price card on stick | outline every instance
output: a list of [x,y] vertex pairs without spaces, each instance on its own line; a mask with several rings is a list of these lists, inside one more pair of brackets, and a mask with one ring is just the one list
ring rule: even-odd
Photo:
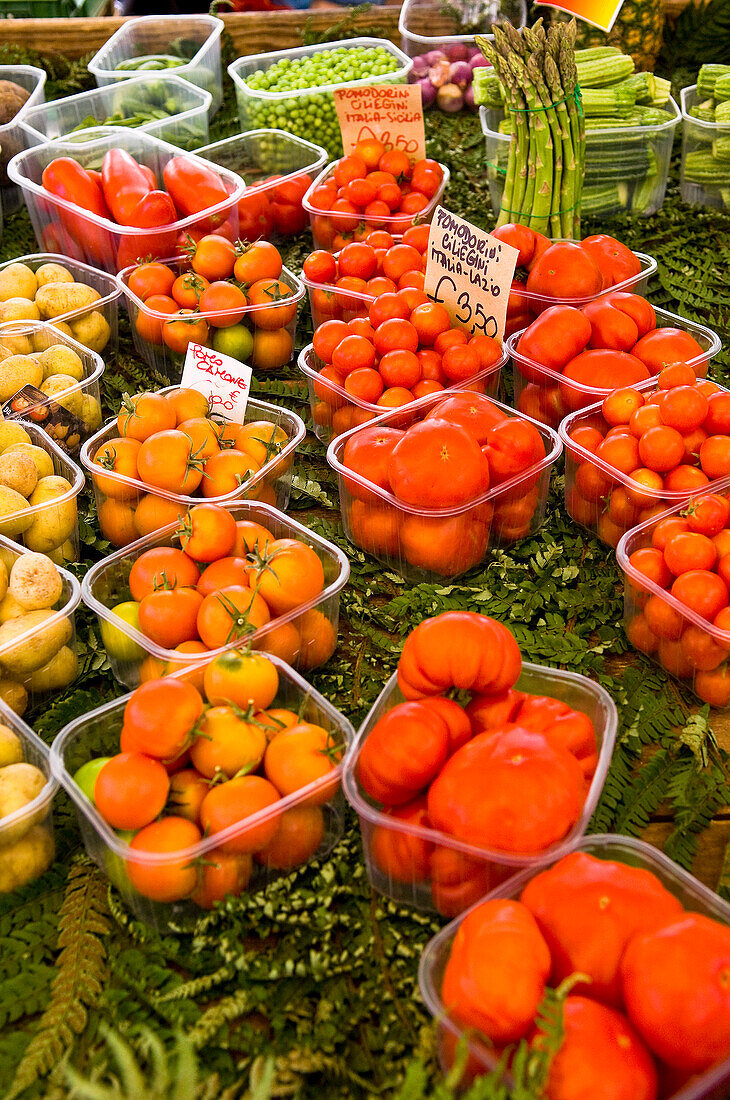
[[519,253],[517,249],[499,240],[438,205],[435,211],[429,234],[424,290],[431,300],[443,304],[450,314],[453,323],[463,327],[470,335],[483,334],[503,342],[509,293]]
[[385,84],[366,87],[336,88],[333,93],[342,135],[344,154],[350,154],[361,139],[376,138],[389,148],[402,150],[414,161],[425,158],[425,133],[421,89],[419,85],[394,85]]
[[209,400],[211,413],[217,413],[229,421],[243,423],[250,388],[252,373],[251,367],[231,357],[195,343],[189,343],[187,350],[180,386],[194,389],[204,394]]

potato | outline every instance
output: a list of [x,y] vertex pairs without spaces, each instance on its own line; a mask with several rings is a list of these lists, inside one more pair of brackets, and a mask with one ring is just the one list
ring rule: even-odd
[[68,376],[79,382],[84,377],[83,362],[79,355],[71,348],[61,343],[57,343],[37,355],[38,361],[41,365],[43,372],[43,380],[56,375]]
[[39,388],[43,380],[43,367],[33,358],[24,354],[17,354],[0,361],[0,401],[4,402],[10,399],[25,385],[30,384]]
[[35,552],[31,552],[22,555],[14,562],[9,579],[9,592],[24,609],[30,611],[51,608],[60,600],[63,592],[63,580],[56,567],[46,555]]
[[47,320],[91,305],[102,296],[95,290],[85,284],[62,282],[50,282],[39,288],[35,300],[41,318]]
[[27,500],[14,490],[4,485],[0,485],[0,533],[11,538],[15,538],[28,530],[33,522],[34,517],[30,510],[30,506]]
[[82,413],[81,418],[88,432],[94,432],[101,426],[102,420],[101,407],[99,402],[92,394],[84,393],[82,396]]
[[[26,688],[20,683],[16,681],[8,679],[0,679],[0,699],[15,712],[18,716],[22,716],[27,708],[28,700],[28,693]],[[0,874],[2,870],[1,861],[0,862]]]
[[4,333],[0,342],[0,360],[4,360],[11,356],[18,355],[27,355],[33,352],[32,340],[30,336],[20,331],[12,335]]
[[8,765],[0,770],[0,821],[4,818],[27,805],[41,792],[46,783],[46,777],[42,771],[33,765],[21,762]]
[[8,893],[14,891],[36,879],[50,866],[54,853],[54,843],[49,831],[43,824],[36,824],[23,836],[12,844],[4,845],[0,851],[0,893]]
[[19,297],[33,301],[39,284],[36,274],[27,265],[20,263],[12,263],[0,271],[0,301],[5,302],[11,299]]
[[[4,449],[0,446],[1,457],[16,453],[29,455],[35,464],[39,479],[54,475],[53,459],[50,454],[42,448],[31,443],[29,436],[26,441],[16,442]],[[4,427],[0,423],[0,438]],[[5,422],[11,424],[13,422]]]
[[[72,535],[77,523],[77,510],[76,499],[72,497],[62,503],[41,509],[33,518],[30,526],[25,530],[24,541],[28,549],[48,553],[60,546]],[[40,479],[30,499],[30,506],[48,504],[69,491],[71,487],[67,479],[54,475]]]
[[39,329],[31,335],[31,339],[34,352],[42,352],[53,346],[59,346],[54,332],[57,332],[69,337],[74,338],[70,325],[63,321],[51,321],[52,331],[44,329]]
[[[47,664],[70,639],[72,635],[72,630],[70,620],[50,610],[39,610],[26,613],[23,617],[7,621],[0,626],[0,662],[11,674],[23,676],[36,670]],[[36,632],[29,637],[31,631]]]
[[[9,577],[8,560],[11,568],[15,557],[9,553],[4,547],[0,547],[0,602],[4,599],[8,589],[9,581]],[[7,558],[3,557],[3,552],[7,553]]]
[[36,486],[38,479],[38,472],[32,457],[26,453],[18,452],[6,452],[0,455],[0,484],[7,486],[20,494],[26,499],[31,495]]
[[26,686],[33,692],[40,692],[57,690],[65,687],[73,681],[77,675],[79,667],[77,655],[69,646],[64,646],[46,664],[32,673],[26,682]]
[[31,438],[27,430],[15,421],[9,420],[0,420],[0,453],[4,452],[11,447],[17,444],[31,444]]
[[104,350],[110,338],[111,330],[106,318],[97,309],[71,321],[71,329],[73,337],[81,344],[93,351],[99,353]]
[[42,392],[63,406],[76,416],[81,418],[82,406],[82,393],[78,386],[77,380],[65,374],[54,374],[44,379],[40,387]]
[[62,265],[54,262],[50,262],[40,266],[35,273],[38,288],[45,286],[50,283],[75,283],[74,277],[68,269]]
[[77,553],[72,539],[67,539],[58,547],[48,552],[49,559],[57,565],[64,566],[71,562],[77,561]]
[[3,768],[10,764],[18,763],[23,761],[23,748],[22,743],[18,735],[11,728],[4,724],[0,724],[0,768]]
[[26,611],[9,592],[8,591],[0,602],[0,625],[13,619],[21,618],[25,615]]
[[38,308],[33,301],[20,297],[16,297],[0,303],[0,323],[27,320],[37,321],[41,318]]

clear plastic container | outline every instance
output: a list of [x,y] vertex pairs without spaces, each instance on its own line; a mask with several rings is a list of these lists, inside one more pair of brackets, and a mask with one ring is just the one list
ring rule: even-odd
[[[101,424],[100,382],[105,366],[101,356],[59,330],[50,321],[13,321],[0,324],[0,348],[14,354],[35,354],[56,346],[69,347],[82,361],[82,379],[76,380],[69,376],[69,382],[60,393],[51,395],[50,399],[68,409],[79,421],[78,433],[48,424],[48,432],[70,455],[77,455],[81,442]],[[43,363],[44,378],[63,375],[62,365],[57,369],[53,364]],[[25,384],[34,384],[32,377],[21,378],[19,373],[16,393]],[[28,411],[28,418],[43,423],[40,414]],[[12,400],[13,394],[8,394],[2,401]],[[0,362],[0,378],[2,375],[2,367]]]
[[[20,188],[8,180],[7,169],[10,160],[29,145],[27,135],[20,124],[28,111],[45,101],[45,86],[47,75],[44,69],[30,65],[0,65],[0,80],[12,81],[29,91],[29,98],[10,122],[0,127],[0,200],[2,212],[6,217],[19,209],[23,203],[23,195]],[[17,0],[12,0],[12,5],[17,16]]]
[[[620,494],[612,506],[613,494],[623,489],[637,490],[637,483],[628,476],[569,438],[570,433],[580,426],[592,426],[606,434],[610,427],[602,415],[602,403],[597,403],[569,415],[561,423],[558,430],[566,453],[565,476],[565,504],[568,515],[607,544],[615,548],[624,533],[657,513],[657,509],[665,509],[680,505],[699,493],[712,493],[717,485],[723,485],[726,479],[716,479],[700,490],[641,490],[642,503],[632,508],[630,514],[626,514],[627,504],[625,494]],[[579,468],[586,464],[598,471],[605,483],[605,493],[596,501],[587,500],[580,491],[580,485],[577,481]],[[643,392],[655,392],[656,386],[652,380],[634,387]],[[726,393],[730,392],[723,387],[718,388]]]
[[70,96],[33,108],[26,112],[21,122],[31,145],[61,138],[83,142],[85,130],[104,124],[107,118],[119,116],[123,119],[132,119],[141,112],[165,111],[164,116],[131,128],[152,134],[182,149],[193,151],[208,139],[208,119],[212,98],[210,94],[176,75],[175,70],[139,74],[132,79]]
[[[414,879],[412,869],[405,868],[402,880],[382,871],[378,861],[379,834],[420,840],[434,847],[434,852],[450,853],[454,875],[448,879],[454,894],[464,899],[459,911],[501,882],[520,871],[541,867],[573,850],[581,841],[597,804],[608,770],[617,730],[617,712],[614,702],[606,691],[594,682],[578,674],[523,662],[517,689],[526,693],[553,697],[588,715],[593,722],[599,749],[598,763],[580,818],[568,835],[541,853],[521,856],[476,846],[459,840],[443,832],[410,824],[383,812],[361,789],[356,773],[358,759],[365,741],[378,720],[405,699],[398,688],[396,673],[388,681],[359,730],[345,762],[343,784],[347,800],[359,816],[365,860],[369,880],[374,889],[398,902],[413,905],[422,910],[440,911],[433,893],[432,878]],[[454,911],[442,914],[453,917]]]
[[[468,1031],[450,1016],[441,996],[444,974],[457,930],[467,914],[463,913],[436,934],[428,943],[421,957],[419,969],[419,984],[422,997],[431,1014],[438,1022],[439,1033],[438,1038],[439,1058],[443,1071],[448,1072],[452,1065],[456,1042],[463,1038],[468,1050],[467,1067],[471,1078],[497,1069],[499,1055],[473,1031]],[[705,886],[651,845],[641,840],[614,834],[597,834],[582,839],[574,848],[595,858],[619,862],[648,871],[656,876],[667,890],[675,896],[688,911],[699,913],[724,924],[730,924],[730,906]],[[693,1079],[677,1091],[663,1095],[666,1100],[727,1100],[730,1077],[730,1059]],[[488,899],[499,898],[517,899],[538,870],[529,869],[522,872],[488,895]],[[507,1075],[504,1082],[510,1087],[510,1081]]]
[[278,240],[302,231],[307,225],[308,217],[304,210],[295,222],[281,221],[272,205],[276,197],[276,189],[296,183],[301,191],[306,191],[321,171],[328,158],[327,151],[322,147],[280,130],[263,129],[235,135],[196,150],[199,156],[234,171],[246,181],[246,193],[239,203],[239,232],[242,239],[257,239],[262,235],[268,240]]
[[524,26],[527,18],[527,7],[524,0],[494,0],[488,5],[468,5],[462,2],[445,8],[439,0],[405,0],[401,8],[398,27],[404,52],[412,58],[436,49],[440,49],[458,44],[470,47],[475,45],[475,34],[481,34],[493,41],[494,36],[490,33],[492,24],[510,22],[517,28]]
[[[119,434],[116,417],[109,421],[83,445],[80,456],[81,463],[91,475],[96,498],[97,512],[102,535],[116,546],[126,546],[151,530],[160,530],[196,503],[206,502],[226,505],[239,501],[258,500],[284,511],[288,504],[291,487],[294,452],[306,434],[306,428],[300,417],[285,408],[250,398],[247,404],[244,423],[265,419],[284,430],[288,438],[286,444],[237,489],[227,495],[215,498],[177,494],[148,486],[142,481],[104,470],[102,475],[105,480],[118,483],[123,499],[110,497],[100,488],[95,476],[101,470],[92,459],[102,445]],[[142,503],[144,519],[134,517],[136,510]],[[166,393],[168,388],[157,392]]]
[[[680,504],[648,520],[624,534],[617,546],[616,553],[618,564],[624,575],[624,628],[629,642],[706,702],[721,710],[730,707],[730,631],[720,629],[671,594],[638,572],[629,560],[635,551],[652,545],[652,533],[661,519],[682,514],[707,492],[697,492]],[[730,477],[712,484],[712,491],[730,498]],[[655,600],[649,621],[644,613],[648,600]],[[662,634],[655,633],[649,622],[661,628]],[[662,605],[660,613],[654,614],[660,608],[656,601]]]
[[[336,438],[328,448],[327,461],[338,474],[340,503],[344,532],[350,541],[414,584],[446,581],[471,569],[482,561],[493,545],[505,546],[536,532],[544,521],[551,470],[563,449],[558,436],[550,429],[497,402],[492,402],[504,415],[532,423],[541,436],[545,449],[545,457],[519,475],[489,490],[466,504],[443,509],[421,508],[407,504],[344,465],[343,456],[348,440],[363,429],[359,426]],[[443,391],[379,416],[375,424],[404,429],[420,421],[449,394]]]
[[[0,263],[0,272],[13,264],[24,264],[35,272],[44,264],[55,263],[62,265],[71,273],[75,282],[87,285],[99,293],[100,298],[91,305],[62,313],[53,318],[53,322],[63,322],[69,325],[75,340],[99,354],[104,353],[107,357],[116,355],[118,348],[118,302],[122,292],[114,277],[79,261],[71,259],[59,253],[46,252],[26,255]],[[109,332],[105,343],[103,331],[100,336],[96,330],[89,333],[85,319],[96,313],[100,313],[108,326]],[[47,232],[50,236],[53,227],[49,226]]]
[[10,729],[20,740],[23,762],[34,766],[42,772],[46,779],[44,786],[31,802],[0,819],[0,895],[17,890],[40,877],[51,864],[54,854],[52,803],[59,784],[51,775],[48,748],[27,724],[0,697],[0,725]]
[[[51,748],[50,760],[52,773],[75,802],[81,834],[87,851],[116,887],[135,916],[161,932],[189,926],[199,919],[203,911],[190,899],[165,903],[151,900],[133,890],[125,871],[125,862],[132,861],[148,868],[169,866],[183,859],[187,862],[214,858],[216,848],[235,840],[244,845],[246,835],[286,811],[321,797],[333,780],[338,787],[321,807],[324,817],[323,837],[315,856],[324,856],[342,836],[344,821],[344,803],[339,782],[342,764],[326,776],[313,782],[269,807],[240,821],[180,852],[165,854],[135,852],[104,820],[73,779],[76,770],[90,758],[118,753],[124,710],[129,696],[124,696],[71,722],[56,737]],[[301,715],[303,721],[320,725],[331,734],[336,744],[349,746],[354,735],[350,722],[299,675],[276,657],[270,656],[279,673],[279,689],[271,706],[287,708]],[[255,861],[248,889],[252,891],[263,888],[287,872],[272,870]]]
[[682,200],[690,204],[725,210],[730,209],[730,121],[723,123],[704,121],[691,115],[691,109],[698,104],[697,84],[681,90],[681,106],[683,133],[681,162],[680,191]]
[[[20,715],[28,708],[34,709],[40,699],[64,690],[76,677],[79,669],[75,624],[75,612],[81,600],[81,589],[79,583],[71,573],[57,565],[62,582],[62,594],[40,623],[38,610],[12,621],[20,624],[11,639],[0,634],[0,699]],[[0,535],[0,560],[9,574],[16,560],[30,551],[4,535]],[[0,839],[2,835],[2,823],[0,823]],[[25,616],[31,620],[24,624]]]
[[314,249],[322,249],[337,253],[346,239],[360,239],[375,229],[382,229],[394,236],[400,236],[411,226],[431,222],[436,208],[441,201],[450,178],[449,168],[445,164],[440,164],[443,176],[439,189],[423,210],[416,214],[393,213],[389,216],[371,215],[361,214],[358,220],[356,233],[338,230],[332,219],[344,217],[332,211],[322,210],[313,206],[311,201],[314,190],[333,174],[337,166],[336,162],[329,165],[314,182],[304,197],[303,206],[309,215],[313,239]]
[[140,70],[118,70],[116,66],[133,58],[158,54],[169,55],[177,42],[179,46],[179,55],[188,59],[184,65],[167,70],[187,80],[211,94],[212,98],[211,114],[215,113],[221,104],[222,92],[221,51],[220,40],[224,25],[223,20],[207,15],[149,15],[127,20],[105,43],[92,58],[87,69],[94,77],[100,88],[139,75]]
[[[532,360],[516,350],[524,329],[512,334],[505,342],[505,347],[512,360],[513,367],[514,401],[517,408],[555,428],[571,412],[603,400],[615,387],[603,388],[590,386],[564,378],[562,374]],[[712,329],[655,306],[656,328],[670,327],[678,328],[691,335],[703,350],[702,354],[687,361],[698,377],[705,377],[709,360],[719,352],[722,345],[718,336]]]
[[[295,48],[240,58],[227,67],[235,86],[239,118],[242,131],[254,130],[264,127],[281,128],[323,146],[332,157],[342,155],[341,135],[332,93],[333,88],[405,83],[412,66],[410,59],[389,41],[376,38],[360,37],[351,39]],[[259,70],[267,70],[282,59],[291,61],[342,48],[357,48],[382,48],[396,60],[398,66],[390,73],[337,84],[328,84],[317,87],[278,92],[260,91],[250,87],[246,79]]]
[[82,143],[57,140],[27,150],[14,157],[8,168],[9,177],[22,189],[36,236],[41,248],[48,247],[46,232],[51,223],[59,246],[55,250],[114,274],[140,257],[170,256],[184,241],[185,235],[195,228],[222,233],[235,241],[238,231],[237,203],[246,189],[243,179],[223,168],[217,170],[230,194],[228,198],[201,212],[179,219],[168,226],[146,229],[119,225],[53,195],[42,186],[42,175],[46,166],[57,157],[71,156],[85,168],[100,170],[106,151],[121,146],[139,162],[153,169],[161,185],[164,166],[174,157],[198,158],[148,133],[121,127],[108,126],[87,131],[87,140]]
[[[599,217],[621,211],[646,216],[656,213],[662,206],[665,194],[675,130],[680,120],[680,110],[671,96],[663,110],[667,116],[666,122],[642,126],[609,126],[588,130],[586,136],[585,176],[581,202],[581,212],[584,216]],[[504,116],[501,109],[480,107],[480,118],[486,145],[488,170],[487,174],[493,211],[497,214],[500,210],[511,137],[499,132],[499,124]]]
[[[148,331],[156,324],[160,326],[171,320],[170,314],[150,309],[128,286],[130,277],[138,265],[132,264],[120,271],[117,276],[117,282],[124,295],[130,319],[135,350],[159,374],[170,376],[181,369],[186,353],[174,351],[163,342],[153,343],[139,332],[140,314],[142,327]],[[298,304],[305,295],[304,286],[286,267],[278,278],[292,290],[291,298],[286,299],[287,303]],[[245,307],[240,322],[256,333],[256,316],[260,313],[281,307],[281,302],[273,301],[267,305]],[[189,257],[177,256],[160,259],[178,274],[191,270]],[[277,366],[284,366],[293,355],[297,318],[296,314],[284,328],[290,338],[282,354],[287,354],[287,349],[292,345],[286,359]],[[205,346],[213,346],[213,337],[217,331],[226,332],[225,328],[210,326]],[[255,342],[248,361],[255,371],[259,366]],[[216,316],[235,315],[238,319],[241,309],[217,311]],[[211,317],[211,312],[199,311],[197,316],[204,319]],[[267,329],[261,331],[274,332],[281,331]]]
[[[382,415],[385,410],[383,406],[367,402],[350,394],[339,384],[321,377],[319,372],[324,365],[310,344],[299,354],[298,365],[307,380],[311,413],[314,423],[314,431],[320,441],[327,444],[351,429]],[[433,396],[442,398],[454,390],[469,390],[484,394],[491,398],[496,397],[499,389],[502,366],[507,362],[507,356],[504,352],[498,361],[469,380],[456,383]],[[399,408],[411,409],[415,402]]]
[[[30,507],[5,514],[0,520],[0,533],[21,543],[29,550],[46,553],[58,566],[79,560],[79,534],[77,498],[84,486],[84,476],[81,470],[46,432],[30,420],[18,419],[18,423],[30,438],[31,445],[48,453],[53,470],[44,476],[64,479],[68,486],[55,482],[45,484],[43,493],[36,493],[36,501],[29,500]],[[49,490],[58,491],[58,496],[48,496]]]
[[[143,664],[149,669],[174,661],[176,667],[191,667],[203,659],[200,654],[182,654],[161,647],[111,612],[114,607],[131,599],[128,581],[132,565],[145,551],[158,546],[180,546],[175,536],[177,525],[173,523],[96,563],[86,574],[82,584],[82,599],[96,614],[100,623],[106,622],[118,629],[130,643],[124,656],[108,650],[109,659],[115,678],[130,689],[138,685]],[[237,521],[245,519],[261,524],[277,538],[293,538],[313,548],[323,565],[325,584],[321,593],[313,600],[272,620],[249,637],[255,649],[266,649],[269,642],[276,643],[270,633],[285,624],[292,624],[301,634],[315,620],[334,644],[337,636],[340,594],[348,580],[350,569],[346,556],[337,547],[269,505],[253,501],[226,504],[226,508]],[[302,644],[291,664],[303,671],[316,667],[332,655],[318,646],[315,639],[308,644]],[[241,646],[240,638],[210,653],[214,655]],[[130,651],[139,646],[136,655]]]

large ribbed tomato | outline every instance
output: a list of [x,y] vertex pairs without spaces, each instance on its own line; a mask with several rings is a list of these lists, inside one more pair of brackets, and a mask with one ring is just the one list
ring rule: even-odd
[[522,892],[521,899],[534,915],[550,948],[553,962],[551,978],[556,985],[575,971],[591,978],[590,985],[574,987],[596,999],[618,1007],[621,1003],[620,960],[631,936],[655,927],[682,912],[681,904],[650,871],[613,861],[598,859],[586,853],[574,852],[533,878]]
[[450,611],[423,621],[407,637],[398,665],[398,684],[406,698],[413,699],[442,694],[453,687],[486,694],[497,694],[513,686],[521,671],[521,654],[515,639],[507,628],[495,620],[477,613]]
[[399,805],[409,801],[431,782],[445,761],[449,748],[449,729],[445,720],[424,702],[408,702],[396,706],[379,720],[365,739],[357,763],[357,777],[363,789],[370,797],[387,806]]

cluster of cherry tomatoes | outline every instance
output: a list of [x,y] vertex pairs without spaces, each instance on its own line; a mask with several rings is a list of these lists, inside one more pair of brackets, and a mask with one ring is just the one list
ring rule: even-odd
[[290,456],[278,457],[289,440],[284,429],[268,421],[252,421],[244,425],[212,419],[206,397],[194,389],[180,388],[160,393],[148,392],[125,398],[117,419],[117,435],[103,440],[91,453],[92,478],[96,492],[98,517],[102,533],[114,546],[123,546],[186,515],[190,496],[252,498],[276,505],[275,483],[292,464]]
[[[255,633],[261,635],[256,644],[291,664],[308,669],[325,662],[334,650],[337,637],[327,616],[314,607],[292,618],[294,611],[315,601],[325,587],[324,567],[314,548],[296,538],[277,538],[264,526],[251,520],[235,519],[229,511],[217,505],[204,503],[190,507],[173,538],[181,546],[155,546],[143,552],[132,564],[128,581],[132,599],[138,603],[139,631],[163,650],[200,654],[242,641]],[[139,673],[143,681],[174,670],[174,656],[170,653],[170,665],[150,656],[143,664]]]
[[[577,1097],[624,1097],[628,1100],[654,1100],[679,1094],[696,1077],[730,1056],[730,1034],[723,983],[730,947],[730,928],[701,913],[685,910],[680,900],[649,870],[575,851],[531,879],[516,898],[494,898],[475,907],[460,923],[452,940],[441,983],[443,1008],[460,1027],[476,1030],[490,1040],[491,1053],[498,1059],[507,1045],[527,1038],[536,1048],[541,1040],[537,1011],[549,985],[556,987],[572,976],[578,976],[562,1005],[564,1035],[560,1048],[551,1063],[544,1093],[547,1100],[573,1100]],[[466,1083],[486,1070],[473,1054],[469,1059]],[[443,1047],[448,1065],[454,1061],[454,1041]]]
[[676,363],[661,371],[655,392],[644,392],[632,387],[616,389],[603,402],[600,414],[587,416],[567,433],[575,448],[568,448],[573,463],[567,475],[566,504],[571,517],[597,531],[602,540],[615,547],[624,532],[659,513],[667,504],[707,487],[712,480],[730,475],[730,393],[709,380],[698,380],[688,364]]
[[442,186],[444,175],[443,167],[434,160],[424,159],[413,163],[405,153],[399,150],[387,150],[378,139],[367,139],[358,143],[352,154],[342,158],[320,178],[308,195],[307,204],[312,214],[311,225],[315,247],[339,252],[349,240],[361,241],[372,229],[385,229],[399,234],[416,221],[430,205]]
[[260,239],[269,240],[274,236],[289,237],[302,232],[308,224],[308,216],[302,206],[302,199],[314,181],[307,172],[285,178],[274,176],[248,184],[244,196],[238,201],[239,236],[242,240],[255,241]]
[[318,425],[332,428],[335,436],[371,418],[374,412],[402,406],[456,384],[483,386],[483,381],[472,382],[478,375],[493,371],[489,381],[497,386],[502,356],[501,345],[493,338],[480,334],[469,338],[463,329],[453,327],[445,306],[430,301],[423,291],[410,287],[394,292],[385,292],[369,304],[368,316],[346,321],[333,319],[318,327],[313,336],[313,352],[321,365],[314,386],[313,418]]
[[397,244],[391,234],[384,230],[373,230],[360,242],[350,242],[336,255],[324,250],[316,250],[305,259],[303,266],[304,281],[310,288],[310,305],[315,328],[329,319],[349,320],[366,316],[372,299],[386,293],[394,293],[399,290],[414,289],[423,293],[425,276],[425,255],[428,243],[429,225],[420,225],[408,228]]
[[519,391],[518,409],[556,428],[568,413],[587,406],[618,387],[632,386],[657,375],[668,363],[688,362],[698,374],[704,374],[708,353],[687,330],[674,327],[657,327],[655,310],[645,298],[622,291],[610,291],[579,309],[565,305],[549,306],[518,338],[514,352],[516,387]]
[[[726,707],[730,701],[730,669],[727,664],[730,646],[730,502],[725,494],[712,493],[691,499],[682,511],[658,521],[645,545],[633,550],[628,559],[626,583],[627,601],[627,635],[635,647],[652,656],[674,677],[692,679],[694,689],[701,698],[712,705]],[[650,581],[655,591],[643,584],[644,577]]]
[[[124,892],[134,891],[153,902],[170,903],[188,898],[206,910],[227,896],[237,896],[247,887],[256,863],[269,871],[290,869],[308,860],[321,846],[325,833],[324,806],[338,790],[339,776],[334,774],[344,747],[328,730],[274,704],[280,686],[278,668],[264,655],[233,651],[219,656],[195,674],[196,679],[167,677],[143,684],[127,698],[117,755],[87,762],[84,788],[102,818],[129,845],[129,858],[123,860],[115,879]],[[306,799],[283,810],[281,800],[312,784]],[[195,853],[201,840],[225,833],[219,846]],[[154,862],[144,857],[163,855],[168,859]]]
[[524,225],[510,223],[491,230],[493,236],[518,250],[516,269],[508,301],[505,333],[509,335],[525,327],[550,304],[557,303],[580,305],[617,285],[627,288],[633,285],[642,274],[641,260],[635,253],[616,239],[604,234],[589,236],[580,242],[551,240],[539,232]]
[[[515,870],[513,866],[492,864],[478,849],[489,849],[517,857],[538,854],[565,837],[577,823],[597,764],[597,739],[591,718],[558,699],[526,694],[513,687],[521,672],[521,654],[510,630],[491,618],[468,612],[448,612],[419,624],[407,637],[398,666],[398,686],[407,701],[394,706],[372,727],[362,744],[354,768],[361,792],[384,809],[371,839],[371,855],[379,873],[401,883],[430,883],[434,905],[444,916],[455,916]],[[466,707],[449,695],[455,686],[471,694]],[[449,837],[471,846],[473,854],[459,852],[448,844]],[[389,819],[415,827],[404,831],[389,828]]]
[[517,416],[509,416],[485,396],[466,391],[452,393],[431,405],[424,417],[406,429],[385,425],[364,425],[347,439],[340,457],[343,467],[359,476],[352,477],[341,471],[341,501],[346,532],[354,544],[402,571],[408,566],[452,577],[480,563],[491,542],[509,543],[528,534],[541,512],[544,484],[545,445],[537,427]]
[[235,245],[223,236],[210,234],[190,245],[189,257],[167,263],[145,262],[126,273],[126,286],[141,304],[133,310],[133,323],[137,335],[143,343],[184,355],[190,343],[204,345],[261,369],[275,369],[290,361],[293,348],[292,328],[296,315],[298,298],[283,276],[282,256],[272,243],[261,240],[251,244]]

